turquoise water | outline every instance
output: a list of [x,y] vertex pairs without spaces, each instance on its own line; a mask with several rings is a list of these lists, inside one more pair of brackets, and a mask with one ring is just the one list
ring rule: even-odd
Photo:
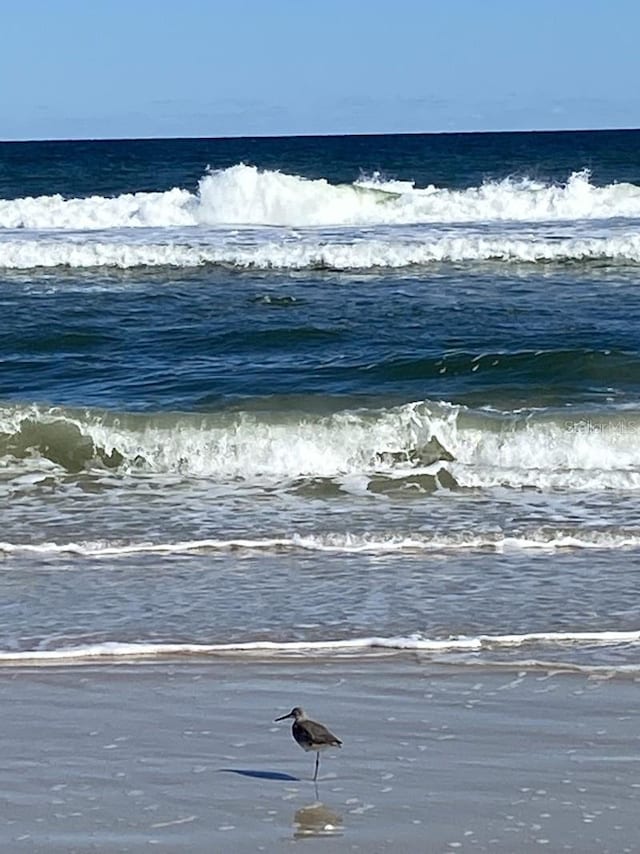
[[0,351],[1,651],[36,657],[69,651],[158,652],[161,644],[193,655],[226,644],[273,643],[276,650],[312,654],[318,644],[379,643],[479,661],[519,657],[591,666],[636,665],[640,471],[640,233],[640,131],[607,132],[0,144]]

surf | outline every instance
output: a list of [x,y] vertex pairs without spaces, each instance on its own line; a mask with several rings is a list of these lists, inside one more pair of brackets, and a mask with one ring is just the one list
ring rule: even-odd
[[5,474],[35,479],[87,474],[133,475],[205,479],[232,487],[242,483],[260,488],[273,483],[294,489],[316,481],[334,482],[344,492],[375,492],[394,487],[433,491],[448,489],[530,488],[545,491],[640,490],[640,414],[632,409],[565,413],[552,410],[482,410],[440,401],[421,400],[390,407],[337,409],[326,414],[300,411],[224,411],[205,413],[126,413],[25,404],[0,405],[0,459],[4,460]]
[[429,234],[415,235],[411,238],[368,235],[353,235],[341,240],[312,238],[293,240],[286,234],[278,240],[257,238],[253,243],[241,245],[222,236],[211,235],[208,242],[189,240],[182,233],[165,242],[158,242],[158,234],[150,235],[150,242],[132,241],[124,235],[115,240],[88,240],[14,239],[0,241],[0,267],[9,270],[65,268],[84,270],[107,268],[122,270],[153,268],[192,269],[209,266],[244,270],[285,271],[391,271],[434,266],[445,263],[481,264],[486,263],[534,265],[582,263],[638,266],[640,262],[640,236],[634,233],[610,237],[554,238],[499,235],[483,236],[465,234],[444,236]]
[[551,184],[524,177],[495,180],[461,190],[435,186],[416,187],[414,182],[388,180],[382,177],[359,178],[350,184],[333,184],[325,178],[312,179],[240,163],[229,168],[206,171],[193,191],[179,186],[166,191],[130,193],[109,197],[94,195],[83,198],[66,198],[59,194],[0,200],[0,230],[75,231],[239,225],[305,227],[400,225],[424,223],[525,222],[564,221],[622,218],[640,219],[640,187],[630,183],[610,184],[600,187],[591,183],[589,170],[572,172],[564,183]]
[[339,639],[330,638],[314,641],[270,641],[260,640],[225,643],[133,642],[109,641],[44,649],[0,651],[0,666],[21,665],[49,665],[93,663],[134,660],[179,658],[186,659],[233,657],[240,660],[248,656],[273,657],[336,657],[353,656],[371,658],[408,652],[436,657],[437,661],[446,662],[471,663],[475,666],[483,665],[571,670],[612,675],[638,672],[640,667],[637,663],[613,662],[606,664],[557,659],[553,661],[532,657],[525,660],[504,658],[500,656],[522,647],[527,648],[537,654],[562,653],[563,649],[577,651],[636,647],[640,642],[640,631],[613,630],[599,631],[536,631],[518,634],[484,634],[464,636],[434,637],[418,633],[388,637],[374,636]]

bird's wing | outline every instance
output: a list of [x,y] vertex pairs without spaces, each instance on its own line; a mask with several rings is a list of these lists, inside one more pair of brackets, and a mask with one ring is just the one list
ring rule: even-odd
[[339,746],[343,743],[325,727],[322,725],[312,721],[308,721],[307,726],[312,736],[315,743],[322,744],[332,745],[334,744]]

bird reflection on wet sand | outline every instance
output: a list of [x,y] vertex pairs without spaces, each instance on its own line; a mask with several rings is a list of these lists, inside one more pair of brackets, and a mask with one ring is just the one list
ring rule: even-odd
[[317,800],[313,803],[296,810],[293,821],[293,838],[298,839],[316,836],[339,836],[343,834],[343,816],[335,812]]

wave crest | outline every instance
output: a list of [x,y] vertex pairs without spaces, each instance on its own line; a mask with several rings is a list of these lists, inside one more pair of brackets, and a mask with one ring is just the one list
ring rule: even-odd
[[547,526],[529,530],[470,532],[464,531],[400,534],[359,534],[349,533],[307,534],[259,538],[205,539],[165,542],[115,542],[111,541],[22,543],[0,542],[0,554],[46,556],[61,555],[92,559],[113,558],[152,554],[161,555],[213,554],[222,552],[273,553],[317,552],[342,555],[349,554],[383,555],[398,554],[419,556],[435,552],[486,551],[501,553],[517,550],[551,552],[558,550],[636,550],[640,548],[640,528],[558,528]]
[[[172,657],[191,657],[237,655],[302,656],[307,655],[346,654],[366,656],[386,651],[390,653],[406,651],[436,654],[493,652],[521,647],[610,647],[640,644],[640,631],[616,631],[556,632],[550,631],[503,635],[486,635],[433,638],[419,634],[393,637],[370,637],[332,640],[279,642],[261,641],[204,644],[200,643],[130,643],[114,641],[44,650],[0,651],[0,665],[29,663],[44,664],[78,663],[100,660],[154,659]],[[638,671],[640,666],[636,663],[603,666],[556,662],[545,665],[556,670],[568,669],[616,672]],[[511,666],[544,666],[544,662],[510,662]],[[487,663],[496,665],[501,662],[489,658]],[[475,665],[482,662],[474,658]]]
[[559,238],[553,239],[500,236],[486,237],[471,235],[437,237],[429,236],[413,240],[364,238],[349,241],[287,240],[257,242],[253,245],[239,245],[229,241],[211,245],[186,241],[182,238],[167,243],[130,241],[125,239],[107,241],[85,240],[7,240],[0,242],[0,267],[17,270],[63,267],[80,269],[97,268],[133,269],[144,267],[194,268],[206,265],[263,270],[297,270],[314,269],[339,270],[401,269],[450,262],[457,263],[490,262],[531,264],[535,263],[598,262],[640,264],[640,234],[625,234],[612,237]]
[[389,487],[432,491],[441,487],[479,489],[500,486],[549,490],[640,489],[640,417],[633,413],[602,415],[587,420],[575,414],[569,419],[550,413],[523,412],[507,413],[478,411],[443,403],[420,401],[390,408],[345,410],[327,414],[225,412],[206,414],[131,414],[18,405],[0,407],[0,458],[29,466],[39,465],[45,477],[53,464],[70,473],[95,468],[208,478],[220,483],[295,484],[325,479],[337,482],[346,491],[389,491]]
[[524,178],[488,182],[480,186],[457,190],[436,187],[416,188],[409,182],[386,182],[379,179],[357,181],[349,185],[332,185],[325,179],[310,179],[242,164],[211,172],[201,177],[196,193],[180,187],[164,192],[125,194],[112,198],[96,196],[66,199],[59,195],[0,200],[0,229],[83,230],[126,228],[166,228],[238,224],[288,226],[386,225],[420,223],[462,223],[496,221],[549,221],[640,217],[640,187],[627,183],[593,186],[588,170],[573,173],[564,185],[550,185]]

